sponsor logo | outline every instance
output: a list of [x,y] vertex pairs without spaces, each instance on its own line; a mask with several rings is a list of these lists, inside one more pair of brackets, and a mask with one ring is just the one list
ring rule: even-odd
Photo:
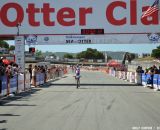
[[44,37],[44,41],[47,41],[45,42],[49,41],[49,37]]
[[160,35],[156,33],[150,33],[152,34],[148,34],[148,39],[152,42],[158,42],[160,38]]
[[33,44],[34,42],[34,45],[37,41],[37,36],[35,35],[30,35],[26,37],[26,42],[30,44],[32,43]]

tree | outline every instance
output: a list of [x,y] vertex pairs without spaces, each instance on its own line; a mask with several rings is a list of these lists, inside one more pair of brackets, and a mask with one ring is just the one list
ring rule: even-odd
[[160,46],[156,47],[158,48],[152,50],[151,56],[155,58],[160,58]]
[[9,45],[6,41],[0,40],[0,47],[4,48],[9,49]]
[[9,48],[10,51],[15,50],[15,46],[11,45]]
[[127,58],[127,59],[130,64],[132,60],[135,59],[135,54],[131,53],[128,53]]
[[112,57],[111,56],[107,56],[107,61],[112,60]]
[[87,50],[85,51],[83,51],[77,54],[77,58],[80,59],[82,58],[87,59],[104,59],[105,58],[103,54],[104,53],[102,53],[98,51],[96,50],[98,49],[87,48]]
[[43,51],[38,50],[37,49],[35,53],[36,57],[43,57],[42,52]]
[[73,55],[72,55],[68,53],[64,55],[64,58],[73,59],[74,58]]
[[127,59],[129,63],[132,63],[130,62],[136,58],[134,57],[136,57],[134,53],[132,53],[126,52],[124,55],[124,60],[123,58],[122,64],[125,64],[125,62]]

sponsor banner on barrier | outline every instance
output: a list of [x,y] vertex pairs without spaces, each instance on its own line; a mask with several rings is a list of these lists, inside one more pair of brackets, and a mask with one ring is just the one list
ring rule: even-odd
[[2,84],[2,88],[1,93],[2,96],[7,95],[7,84],[8,86],[7,80],[7,76],[1,76],[0,78],[2,82],[1,86]]
[[158,78],[158,88],[160,91],[160,75]]
[[31,87],[30,78],[30,74],[28,73],[26,74],[25,75],[25,89],[30,89]]
[[41,84],[44,84],[44,73],[41,73],[41,79],[40,80]]
[[121,78],[121,71],[118,71],[118,78]]
[[16,92],[17,90],[17,79],[18,81],[17,76],[16,74],[14,77],[10,79],[10,93]]
[[43,74],[41,72],[39,75],[39,81],[40,85],[44,83],[42,81],[43,79]]
[[143,73],[142,76],[142,85],[145,86],[146,86],[146,74]]
[[123,74],[122,75],[122,79],[125,80],[126,78],[126,72],[122,72]]
[[158,81],[159,75],[158,74],[154,74],[153,81],[153,87],[156,89],[158,89]]
[[140,73],[135,73],[135,83],[136,83],[140,85],[142,85],[142,74]]
[[116,71],[112,70],[111,75],[115,77],[115,72]]
[[134,72],[130,72],[130,81],[131,83],[135,83],[135,73]]
[[130,72],[127,72],[127,81],[131,80],[130,79]]
[[19,74],[18,77],[18,90],[19,92],[24,91],[24,74]]
[[39,82],[40,86],[42,84],[44,84],[44,75],[45,74],[41,73],[39,75]]
[[40,84],[39,76],[41,75],[37,74],[36,75],[36,86]]
[[44,84],[44,74],[43,73],[39,73],[37,74],[36,75],[36,85],[39,85]]
[[151,86],[153,84],[153,80],[150,74],[146,74],[146,82],[147,86]]

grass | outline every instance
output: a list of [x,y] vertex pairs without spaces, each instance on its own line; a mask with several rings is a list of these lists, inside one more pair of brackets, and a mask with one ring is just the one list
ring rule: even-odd
[[141,58],[135,59],[138,61],[152,61],[156,59],[150,56],[147,56],[149,57]]

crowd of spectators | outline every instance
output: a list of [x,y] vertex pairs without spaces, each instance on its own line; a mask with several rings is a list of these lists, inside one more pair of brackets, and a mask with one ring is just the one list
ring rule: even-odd
[[160,66],[158,67],[155,65],[154,65],[150,67],[145,69],[144,71],[143,68],[140,66],[137,67],[136,72],[139,73],[143,73],[151,75],[147,78],[147,84],[151,84],[151,87],[153,87],[153,80],[154,74],[160,74]]
[[144,71],[143,68],[140,66],[137,67],[136,72],[139,73],[152,74],[150,75],[156,74],[160,74],[160,66],[158,67],[155,65],[154,65],[150,67],[145,69]]
[[[15,77],[13,76],[18,74],[20,69],[18,65],[14,62],[11,62],[4,57],[1,57],[0,60],[0,76],[1,77],[5,75],[8,77],[9,80],[10,78]],[[1,87],[2,83],[1,78],[0,79],[0,92],[1,94],[2,86]]]
[[50,79],[54,79],[54,78],[62,76],[65,71],[66,69],[67,71],[67,67],[62,65],[57,66],[53,65],[49,67],[46,65],[40,65],[42,66],[38,65],[34,65],[34,67],[31,63],[28,67],[28,71],[30,74],[30,80],[32,85],[35,86],[36,86],[36,74],[40,73],[44,73],[44,82],[45,82]]

